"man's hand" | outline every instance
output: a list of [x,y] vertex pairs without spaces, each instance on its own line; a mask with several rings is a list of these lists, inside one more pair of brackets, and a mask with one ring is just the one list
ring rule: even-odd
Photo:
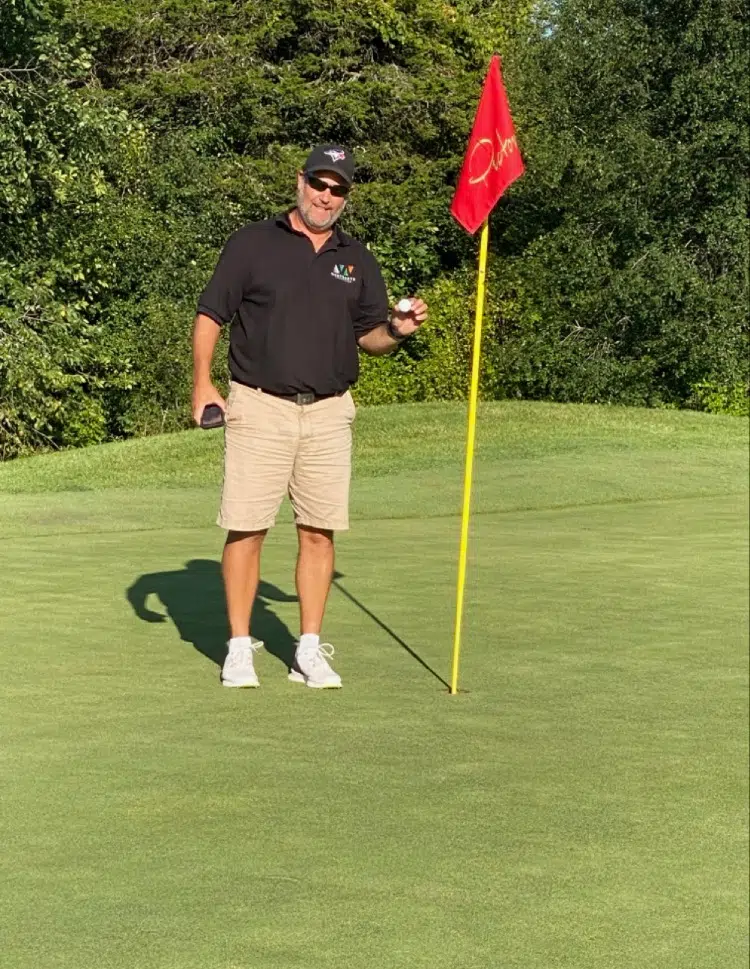
[[211,404],[215,404],[219,406],[223,412],[227,409],[225,401],[221,395],[211,383],[194,385],[192,399],[192,408],[193,418],[196,424],[200,426],[201,417],[205,407]]
[[[413,334],[426,321],[428,314],[428,306],[422,299],[414,298],[401,300],[393,309],[391,319],[391,330],[400,338],[405,338]],[[403,309],[408,301],[410,305],[409,310]]]
[[393,308],[390,320],[369,331],[358,339],[359,347],[370,355],[379,356],[393,352],[406,338],[414,333],[427,320],[428,312],[426,303],[418,298],[405,298]]

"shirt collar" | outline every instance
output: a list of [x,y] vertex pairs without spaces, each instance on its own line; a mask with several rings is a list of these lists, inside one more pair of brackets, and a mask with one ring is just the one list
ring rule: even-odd
[[[337,222],[333,227],[332,234],[325,244],[325,248],[335,248],[350,245],[352,241],[351,237],[341,229]],[[290,219],[290,214],[295,209],[290,209],[276,216],[275,220],[276,224],[295,234],[300,234],[292,225]]]

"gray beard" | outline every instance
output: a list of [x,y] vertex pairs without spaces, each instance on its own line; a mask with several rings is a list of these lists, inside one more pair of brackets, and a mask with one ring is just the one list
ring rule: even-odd
[[331,213],[330,218],[323,224],[317,223],[311,219],[310,213],[311,205],[307,205],[307,212],[304,207],[304,190],[299,190],[297,194],[297,211],[301,220],[308,229],[313,232],[325,232],[333,226],[340,216],[346,206],[346,201],[337,213]]

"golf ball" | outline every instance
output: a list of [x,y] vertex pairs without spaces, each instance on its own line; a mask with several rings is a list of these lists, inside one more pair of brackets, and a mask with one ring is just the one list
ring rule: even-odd
[[405,298],[401,299],[397,305],[397,310],[402,313],[408,313],[411,309],[411,299]]

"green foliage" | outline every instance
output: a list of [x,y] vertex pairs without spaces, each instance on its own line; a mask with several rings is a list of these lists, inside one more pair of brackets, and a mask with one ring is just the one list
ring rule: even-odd
[[640,0],[608,0],[593,6],[586,0],[566,0],[538,7],[542,28],[528,45],[517,50],[510,74],[529,172],[495,222],[503,241],[503,295],[517,293],[521,304],[509,317],[515,328],[526,329],[525,319],[535,320],[527,336],[534,349],[517,362],[528,370],[535,359],[542,365],[519,384],[521,394],[564,400],[606,400],[649,404],[689,404],[695,383],[711,378],[729,386],[748,383],[746,170],[750,161],[746,81],[748,28],[737,7],[715,0],[674,0],[656,5]]
[[[358,402],[370,404],[381,403],[466,399],[469,390],[475,311],[475,273],[469,269],[463,269],[451,274],[443,274],[421,293],[431,308],[429,323],[394,353],[384,358],[364,358],[361,363],[361,375],[355,392]],[[480,392],[482,397],[492,400],[496,395],[498,376],[496,370],[497,353],[496,324],[498,317],[498,303],[491,291],[485,308],[488,325],[484,335],[480,377]]]
[[733,386],[729,386],[706,380],[695,385],[694,389],[695,401],[700,409],[716,414],[723,414],[733,416],[750,416],[750,389],[747,385],[737,384]]
[[0,456],[7,457],[37,447],[86,445],[108,439],[107,394],[125,385],[127,373],[107,343],[100,314],[117,267],[107,263],[107,252],[83,245],[79,227],[100,222],[108,209],[114,208],[132,165],[144,146],[143,130],[117,105],[96,99],[85,85],[93,62],[76,31],[59,32],[54,20],[64,12],[61,4],[37,4],[13,0],[0,13],[0,45],[4,65],[0,74],[0,325]]
[[[295,170],[312,144],[328,138],[351,144],[359,159],[359,181],[344,217],[346,227],[376,253],[393,297],[418,292],[431,303],[430,323],[391,358],[363,359],[358,399],[369,402],[462,398],[467,394],[473,325],[476,245],[449,217],[449,205],[489,54],[499,48],[527,168],[493,215],[481,385],[483,398],[515,397],[714,408],[718,394],[747,385],[745,172],[748,166],[746,26],[733,6],[711,0],[605,3],[468,0],[256,0],[7,0],[0,8],[0,456],[175,429],[189,425],[190,329],[195,303],[226,237],[241,223],[265,217],[289,205]],[[216,356],[216,380],[226,379],[225,345]]]

